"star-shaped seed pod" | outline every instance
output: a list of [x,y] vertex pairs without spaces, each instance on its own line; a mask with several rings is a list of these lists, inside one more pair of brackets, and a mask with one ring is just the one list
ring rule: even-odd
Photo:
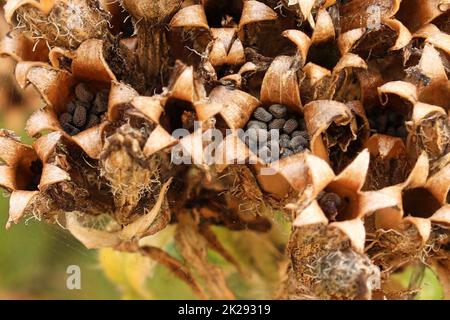
[[[30,82],[36,87],[48,105],[31,116],[27,124],[27,132],[32,137],[40,135],[44,130],[57,131],[82,148],[91,159],[99,160],[100,175],[105,177],[116,196],[115,220],[121,224],[127,224],[145,211],[146,205],[154,202],[159,193],[160,180],[153,177],[160,174],[158,160],[150,161],[151,156],[173,143],[173,139],[150,117],[154,113],[162,112],[158,109],[150,111],[141,100],[136,99],[134,108],[130,101],[139,94],[131,87],[116,81],[116,77],[107,64],[103,56],[104,42],[93,39],[83,42],[75,52],[56,50],[50,51],[50,60],[60,67],[62,57],[70,60],[70,72],[37,62],[20,62],[16,69],[16,76],[23,87]],[[141,174],[135,175],[137,169]],[[145,146],[149,138],[150,142]],[[142,200],[141,205],[137,204]]]
[[112,197],[108,189],[101,186],[98,180],[98,172],[93,168],[94,162],[83,158],[83,153],[79,147],[72,142],[67,140],[58,132],[51,133],[35,141],[32,146],[25,145],[9,132],[3,131],[1,136],[2,144],[1,157],[5,163],[2,167],[2,186],[11,192],[10,205],[10,216],[8,220],[7,227],[14,223],[18,223],[23,216],[34,216],[35,218],[53,222],[61,218],[60,214],[71,211],[77,211],[94,216],[113,212]]
[[[237,187],[234,193],[242,196],[241,201],[246,204],[253,204],[255,208],[259,208],[267,202],[266,206],[283,209],[284,203],[273,202],[272,196],[285,200],[291,189],[290,184],[290,179],[286,180],[284,174],[293,173],[296,169],[288,169],[294,167],[301,171],[305,164],[301,160],[295,165],[296,154],[300,154],[309,147],[309,137],[303,117],[299,92],[299,69],[305,61],[310,40],[304,33],[294,30],[287,30],[282,34],[297,46],[297,53],[293,56],[279,56],[273,60],[264,76],[261,87],[261,101],[254,98],[245,100],[246,94],[238,90],[232,90],[222,87],[213,89],[209,97],[212,102],[219,103],[228,108],[230,101],[240,101],[235,106],[240,115],[239,122],[228,122],[232,131],[219,146],[215,158],[216,168],[220,173],[226,168],[238,183],[234,183]],[[240,99],[228,99],[234,94],[242,95]],[[280,90],[280,88],[291,88],[294,94],[287,94],[288,90]],[[274,179],[280,178],[281,184],[273,184]],[[243,134],[236,129],[244,129]],[[217,93],[222,93],[219,99]]]
[[305,104],[317,100],[334,100],[346,102],[360,99],[363,93],[362,85],[358,76],[361,71],[367,69],[367,63],[355,54],[344,54],[338,61],[332,71],[310,62],[303,68],[305,78],[301,85],[301,95],[305,101]]
[[314,30],[316,33],[316,28],[320,29],[324,28],[323,17],[320,16],[325,13],[325,9],[329,8],[336,4],[336,0],[329,0],[325,1],[317,0],[308,0],[304,1],[294,0],[282,0],[280,5],[279,3],[276,8],[285,8],[289,12],[293,12],[296,16],[298,23],[302,23],[304,21],[308,21],[309,24]]
[[404,182],[375,191],[363,193],[368,202],[371,198],[379,200],[381,209],[374,210],[375,224],[378,235],[369,247],[369,253],[375,262],[383,267],[384,272],[390,273],[403,265],[415,260],[427,261],[429,255],[433,254],[426,249],[433,247],[435,239],[433,232],[434,226],[438,226],[444,230],[448,228],[450,220],[450,207],[448,203],[449,182],[448,167],[442,169],[429,177],[429,161],[427,155],[424,151],[419,157],[415,165]]
[[[171,86],[162,95],[149,98],[141,97],[142,106],[148,101],[147,109],[150,110],[150,101],[157,106],[160,112],[153,115],[154,120],[160,123],[161,127],[172,133],[171,142],[179,142],[171,150],[172,169],[182,176],[186,176],[189,181],[184,184],[182,193],[174,194],[173,209],[175,213],[182,209],[191,198],[203,198],[203,200],[189,205],[204,214],[204,220],[219,221],[231,228],[240,228],[245,225],[251,227],[267,229],[267,221],[260,218],[256,211],[251,210],[237,201],[236,192],[237,188],[241,189],[243,185],[237,184],[236,178],[244,178],[247,184],[254,186],[254,192],[260,192],[256,185],[250,184],[253,174],[244,166],[232,168],[225,180],[221,179],[225,174],[214,168],[218,158],[219,151],[210,150],[213,145],[221,141],[212,142],[211,136],[226,134],[226,130],[243,126],[248,109],[253,110],[259,102],[255,97],[238,90],[232,90],[222,86],[213,89],[210,96],[206,98],[203,86],[197,79],[193,67],[188,67],[182,64],[178,64]],[[244,210],[247,216],[238,216]],[[154,141],[148,146],[156,146]],[[131,102],[138,108],[136,102]],[[173,196],[169,193],[169,200]],[[238,173],[245,174],[239,177]],[[234,220],[234,225],[229,224]],[[189,165],[194,165],[197,169]]]
[[364,191],[368,191],[379,190],[389,186],[395,185],[405,181],[411,169],[410,166],[411,160],[408,156],[407,150],[404,142],[401,138],[380,134],[374,134],[365,142],[364,147],[369,150],[371,158],[365,186],[363,188]]
[[[232,69],[238,66],[242,66],[246,61],[246,55],[244,47],[245,42],[248,46],[251,41],[251,27],[266,22],[270,22],[277,19],[277,14],[268,6],[260,1],[238,1],[227,3],[222,3],[219,1],[202,1],[201,4],[197,4],[186,6],[176,13],[170,22],[170,26],[175,34],[181,39],[181,42],[185,44],[185,48],[180,48],[181,51],[192,50],[198,54],[192,58],[201,58],[202,64],[214,68],[221,74],[228,68]],[[185,36],[189,34],[195,34],[195,37]]]
[[[379,56],[384,55],[386,51],[397,51],[407,46],[411,39],[411,34],[407,28],[398,20],[394,16],[399,10],[400,4],[400,0],[390,1],[364,1],[358,0],[343,4],[340,9],[340,14],[341,18],[340,23],[341,33],[338,39],[339,50],[342,54],[353,52],[365,58],[369,56]],[[385,41],[378,41],[381,37]],[[353,17],[359,17],[357,20]]]
[[[72,140],[76,143],[93,159],[97,159],[102,146],[101,133],[104,128],[103,120],[108,104],[108,98],[111,81],[116,79],[113,73],[99,53],[102,49],[102,41],[94,40],[88,40],[83,46],[91,47],[90,54],[75,54],[71,63],[71,73],[42,62],[22,61],[17,64],[15,72],[19,85],[23,88],[31,84],[37,89],[47,106],[35,112],[28,121],[26,130],[31,137],[39,136],[43,130],[60,131],[68,140]],[[59,52],[51,51],[52,60],[60,62],[54,55]],[[99,57],[97,60],[93,56]]]
[[[292,203],[287,207],[294,211],[295,217],[293,224],[293,230],[288,247],[291,260],[289,276],[287,287],[296,288],[292,294],[324,298],[347,299],[370,299],[373,290],[378,289],[380,282],[380,271],[364,253],[365,239],[364,217],[377,207],[377,203],[372,203],[373,207],[366,206],[362,201],[362,194],[361,190],[365,182],[370,158],[368,150],[363,150],[349,165],[346,169],[336,176],[326,162],[312,155],[308,155],[312,180],[306,189],[300,192],[296,203]],[[341,268],[342,265],[352,265],[352,268]],[[303,289],[299,284],[306,285]]]
[[336,172],[340,172],[358,153],[369,136],[369,124],[364,109],[359,101],[355,101],[344,103],[328,100],[318,100],[308,103],[304,108],[305,120],[308,130],[311,135],[311,149],[312,153],[329,162]]
[[413,37],[415,46],[413,47],[414,51],[420,53],[420,59],[417,64],[407,70],[408,76],[408,80],[416,84],[418,92],[418,97],[419,101],[430,104],[440,106],[447,110],[450,108],[448,101],[450,96],[449,82],[448,78],[449,74],[446,65],[450,56],[450,40],[449,35],[440,31],[434,24],[428,24],[416,32]]
[[407,123],[408,128],[411,133],[408,136],[407,144],[410,155],[414,159],[418,158],[423,149],[427,152],[431,166],[431,171],[434,172],[450,161],[447,155],[450,151],[450,119],[443,108],[419,102],[414,105],[411,121]]

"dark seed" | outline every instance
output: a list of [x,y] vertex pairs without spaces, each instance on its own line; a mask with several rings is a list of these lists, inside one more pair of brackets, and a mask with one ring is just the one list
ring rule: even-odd
[[81,131],[72,125],[67,123],[66,123],[62,125],[62,127],[66,133],[67,133],[72,136],[77,134]]
[[62,123],[62,125],[67,123],[70,124],[72,120],[72,115],[70,113],[66,112],[64,113],[62,113],[59,117],[59,121],[61,125]]
[[335,219],[338,213],[339,207],[340,207],[342,202],[340,196],[334,193],[330,192],[328,192],[323,195],[318,201],[321,208],[327,216],[328,217],[333,220]]
[[83,102],[89,102],[93,100],[94,98],[94,97],[93,93],[90,92],[87,87],[86,84],[82,83],[79,83],[75,88],[75,94],[77,98],[78,99]]
[[67,103],[66,106],[66,111],[71,114],[73,114],[74,111],[76,107],[76,105],[74,101],[71,101]]
[[269,112],[276,118],[281,118],[285,117],[287,113],[287,109],[286,107],[279,104],[274,104],[269,107]]
[[91,114],[90,113],[89,118],[86,125],[86,129],[93,127],[99,123],[99,119],[95,114]]
[[86,121],[87,112],[84,106],[78,105],[75,110],[73,116],[73,124],[77,127],[81,128],[86,122]]
[[288,120],[287,120],[283,127],[283,131],[288,134],[291,134],[298,126],[298,122],[294,119],[290,119]]
[[267,122],[269,122],[273,117],[270,113],[263,108],[262,107],[258,107],[254,112],[254,118],[260,121]]
[[293,138],[292,138],[289,145],[290,146],[292,150],[296,150],[300,147],[302,147],[302,150],[299,151],[303,151],[303,150],[308,143],[306,139],[302,136],[297,136]]
[[247,126],[248,129],[256,128],[263,129],[267,129],[267,124],[263,122],[254,120],[251,121],[250,120]]
[[281,130],[283,127],[286,121],[283,119],[273,119],[269,124],[269,129],[276,129]]

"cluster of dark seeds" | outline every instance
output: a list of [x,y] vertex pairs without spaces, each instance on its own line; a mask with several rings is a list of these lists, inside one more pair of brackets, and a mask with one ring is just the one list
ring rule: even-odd
[[[287,157],[293,154],[301,152],[309,147],[309,136],[306,130],[306,126],[303,118],[296,114],[289,112],[285,106],[276,104],[270,106],[267,110],[262,107],[258,107],[254,112],[251,119],[248,123],[246,127],[248,139],[245,141],[250,147],[250,141],[253,140],[252,146],[256,145],[259,157],[267,162],[271,162],[281,158]],[[275,142],[272,138],[273,130],[278,134],[278,138]]]
[[59,121],[64,131],[70,135],[75,135],[84,130],[92,127],[100,123],[102,114],[107,110],[108,98],[109,93],[108,90],[102,90],[97,93],[90,91],[85,83],[80,83],[75,88],[75,98],[66,104],[66,111],[59,116]]
[[343,202],[340,196],[335,193],[331,192],[321,191],[317,197],[317,200],[319,205],[327,217],[331,220],[335,220],[343,204]]
[[369,115],[369,121],[370,127],[372,131],[377,133],[384,134],[396,137],[405,138],[407,137],[407,131],[405,125],[405,117],[399,113],[391,112],[387,110],[376,109],[373,113]]

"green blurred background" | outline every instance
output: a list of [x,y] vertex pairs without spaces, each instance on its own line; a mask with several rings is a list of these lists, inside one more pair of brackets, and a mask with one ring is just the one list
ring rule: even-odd
[[[7,232],[3,227],[0,232],[0,298],[6,299],[112,299],[120,297],[119,292],[113,284],[109,282],[102,271],[95,251],[86,249],[69,234],[58,226],[51,226],[33,220],[14,226]],[[81,290],[67,290],[66,285],[67,275],[66,270],[69,265],[78,265],[81,269]],[[7,200],[4,196],[0,199],[1,217],[1,225],[5,226],[7,218]]]

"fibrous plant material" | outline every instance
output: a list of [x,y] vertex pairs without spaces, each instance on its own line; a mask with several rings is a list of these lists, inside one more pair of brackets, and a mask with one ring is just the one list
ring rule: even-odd
[[[265,282],[256,287],[270,290],[260,296],[293,299],[365,299],[394,297],[387,284],[391,275],[408,264],[433,264],[443,284],[448,287],[449,272],[450,184],[450,75],[449,5],[441,1],[390,0],[310,1],[236,0],[125,0],[112,3],[95,0],[7,1],[3,11],[11,30],[0,43],[0,53],[14,59],[18,88],[35,87],[45,105],[30,116],[24,129],[34,141],[31,146],[22,143],[11,131],[0,131],[0,185],[11,194],[8,227],[26,217],[62,224],[89,248],[109,248],[124,252],[135,252],[165,265],[200,298],[227,299],[252,296],[235,288],[231,275]],[[167,229],[177,254],[170,254],[152,240]],[[291,224],[289,237],[284,237],[279,217]],[[237,237],[239,242],[221,238],[220,228]],[[261,254],[261,242],[271,248],[270,254]],[[406,288],[395,297],[411,297]],[[211,260],[211,250],[221,257]],[[269,265],[277,268],[262,272]],[[235,256],[244,249],[247,254]]]

